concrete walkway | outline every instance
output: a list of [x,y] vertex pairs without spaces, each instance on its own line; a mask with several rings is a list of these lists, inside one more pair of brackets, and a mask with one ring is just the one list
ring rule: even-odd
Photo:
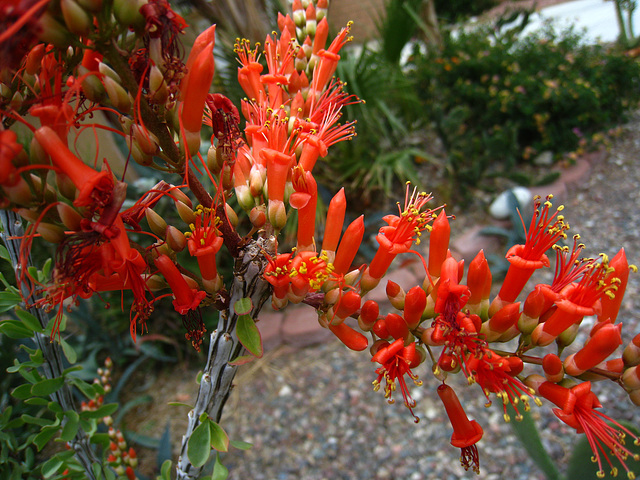
[[[575,26],[578,31],[582,30],[586,31],[586,39],[590,42],[612,42],[616,40],[619,34],[615,5],[612,0],[577,0],[548,7],[533,15],[531,23],[526,27],[525,32],[532,32],[542,27],[546,21],[551,21],[559,27]],[[636,31],[640,26],[640,7],[633,14],[633,21]]]

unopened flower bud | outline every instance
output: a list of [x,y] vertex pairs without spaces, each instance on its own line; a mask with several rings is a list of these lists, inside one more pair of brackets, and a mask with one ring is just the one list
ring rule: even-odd
[[237,215],[234,209],[227,203],[225,203],[225,212],[227,216],[227,218],[230,224],[235,228],[238,224],[239,220]]
[[87,36],[90,32],[93,25],[92,17],[74,0],[61,0],[60,5],[65,23],[68,29],[73,33],[80,36]]
[[23,95],[19,91],[15,91],[10,102],[10,106],[15,110],[19,110],[22,106],[24,99]]
[[69,46],[72,40],[72,36],[65,26],[60,23],[46,10],[40,17],[38,21],[38,35],[39,39],[45,43],[49,43],[59,48],[65,48]]
[[625,365],[633,366],[640,364],[640,334],[637,334],[628,345],[624,349],[622,358],[623,358]]
[[113,70],[113,69],[103,62],[99,62],[98,67],[99,71],[102,75],[112,79],[119,84],[121,83],[121,79],[118,73]]
[[275,201],[269,200],[268,207],[268,215],[269,223],[278,231],[282,229],[286,223],[287,219],[287,215],[285,206],[283,201]]
[[80,223],[81,225],[82,216],[78,213],[76,209],[65,203],[61,202],[56,205],[56,207],[62,223],[68,230],[79,231],[81,228]]
[[113,0],[113,13],[120,24],[124,26],[136,26],[144,25],[145,20],[140,11],[141,6],[146,2],[142,3],[136,0]]
[[25,206],[29,205],[34,199],[30,188],[26,181],[20,176],[15,176],[15,183],[12,185],[5,184],[1,186],[7,199],[12,203]]
[[77,0],[77,3],[85,9],[91,12],[95,13],[100,11],[102,7],[102,0]]
[[193,210],[183,202],[178,200],[175,204],[178,214],[183,221],[188,224],[191,224],[195,222],[196,216]]
[[161,71],[156,65],[152,65],[149,74],[149,83],[150,99],[152,103],[161,105],[165,103],[169,95],[167,84]]
[[131,101],[129,96],[125,89],[111,77],[105,75],[102,80],[106,91],[110,101],[116,109],[125,114],[129,112],[131,108]]
[[266,207],[263,205],[258,205],[252,209],[249,213],[249,218],[253,226],[257,228],[261,228],[266,222]]
[[153,157],[143,152],[138,143],[134,141],[132,136],[126,135],[125,137],[127,145],[129,145],[131,155],[136,163],[142,166],[149,166],[153,164]]
[[88,75],[89,71],[85,66],[81,65],[77,68],[82,78],[81,83],[83,94],[91,101],[95,103],[100,103],[104,98],[106,94],[106,91],[103,84],[98,76],[94,74]]
[[173,251],[178,252],[182,251],[187,245],[187,240],[184,234],[174,226],[170,225],[166,227],[164,237],[168,245]]
[[394,308],[398,310],[403,310],[404,308],[405,291],[396,283],[388,279],[386,289],[386,293],[387,297]]
[[158,291],[162,289],[167,287],[167,284],[163,276],[158,275],[151,275],[146,278],[145,283],[149,290],[153,292]]
[[640,370],[637,365],[633,367],[627,368],[624,372],[622,376],[622,381],[626,389],[631,391],[640,389]]
[[219,175],[220,171],[221,171],[223,166],[223,162],[218,161],[219,156],[217,153],[217,148],[212,144],[209,148],[207,154],[207,166],[210,172],[214,175]]
[[163,238],[167,228],[167,224],[165,220],[156,212],[150,208],[145,209],[145,216],[152,232],[158,236]]
[[132,127],[132,134],[134,139],[138,144],[140,148],[145,154],[150,155],[155,155],[158,150],[158,140],[156,136],[147,130],[142,128],[140,125],[134,124]]
[[176,189],[172,189],[171,191],[171,195],[175,200],[180,201],[186,205],[190,208],[192,208],[193,204],[191,200],[182,190]]

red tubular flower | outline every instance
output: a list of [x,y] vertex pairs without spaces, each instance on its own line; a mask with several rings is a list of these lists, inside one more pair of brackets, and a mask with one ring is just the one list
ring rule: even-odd
[[223,244],[223,240],[217,227],[220,221],[215,215],[213,208],[206,208],[199,206],[196,212],[196,217],[195,224],[190,225],[191,232],[186,234],[189,252],[192,256],[196,257],[202,277],[203,283],[206,290],[212,293],[219,290],[219,280],[216,263],[216,256]]
[[[516,357],[502,357],[486,347],[474,354],[470,354],[462,361],[462,368],[470,383],[477,383],[482,389],[490,404],[489,393],[495,393],[503,403],[503,417],[506,422],[510,422],[510,416],[507,412],[507,405],[511,404],[516,412],[516,420],[521,420],[521,415],[517,406],[521,401],[526,412],[530,409],[529,400],[534,392],[514,376],[521,371],[522,361]],[[535,403],[539,405],[539,400],[534,398]]]
[[[203,117],[206,99],[213,79],[215,68],[215,63],[213,55],[213,51],[214,45],[212,41],[199,52],[193,63],[192,68],[183,89],[181,113],[182,124],[187,135],[192,134],[198,134],[198,140],[203,121]],[[190,155],[195,154],[197,150],[190,151]]]
[[199,352],[202,342],[202,338],[206,330],[200,313],[199,306],[202,301],[206,296],[206,292],[190,288],[187,282],[171,259],[165,255],[160,255],[153,261],[166,280],[170,287],[174,296],[173,305],[176,311],[183,316],[183,324],[187,330],[186,338],[191,341],[195,349]]
[[608,265],[607,255],[601,255],[602,259],[601,263],[589,263],[585,268],[583,275],[579,282],[568,285],[560,294],[560,299],[556,301],[557,309],[545,322],[538,325],[532,333],[532,340],[535,345],[546,346],[556,339],[560,334],[575,324],[579,323],[584,316],[593,315],[600,311],[600,300],[605,294],[612,296],[615,289],[615,282],[606,284],[606,280],[610,277],[612,270]]
[[259,56],[257,52],[257,48],[251,50],[249,41],[245,39],[239,42],[234,45],[234,50],[241,65],[238,69],[238,82],[250,100],[259,100],[266,96],[264,88],[260,80],[260,75],[264,67],[258,61]]
[[491,311],[495,312],[505,303],[511,303],[515,300],[535,270],[550,265],[549,259],[544,253],[561,238],[565,238],[568,225],[564,221],[564,217],[558,214],[563,208],[563,206],[558,207],[555,213],[551,214],[549,209],[553,206],[550,201],[553,196],[549,195],[543,205],[540,198],[536,196],[534,205],[535,209],[530,225],[526,233],[526,241],[524,245],[516,245],[508,251],[506,257],[510,264],[501,289],[491,307]]
[[259,155],[266,161],[269,202],[268,203],[268,215],[269,221],[276,230],[280,230],[286,223],[286,212],[283,200],[286,182],[291,168],[295,163],[295,155],[288,155],[280,151],[269,148],[265,148],[260,151]]
[[290,266],[292,254],[290,253],[277,255],[275,259],[268,257],[269,264],[265,269],[264,274],[265,280],[271,284],[273,289],[273,294],[275,298],[281,300],[285,299],[291,284],[291,279],[293,275],[290,269]]
[[364,217],[362,214],[348,226],[343,235],[337,251],[335,257],[333,264],[336,275],[346,274],[349,270],[357,253],[363,238],[365,229],[364,224]]
[[368,275],[374,279],[380,279],[386,272],[397,254],[409,252],[414,241],[419,245],[421,232],[428,228],[428,223],[433,220],[433,210],[425,209],[425,205],[431,200],[432,196],[423,192],[418,193],[415,189],[409,197],[409,186],[407,186],[404,209],[399,209],[399,215],[388,215],[383,218],[389,225],[381,228],[376,238],[379,243],[379,247],[368,269]]
[[364,335],[350,327],[350,326],[343,322],[338,325],[329,324],[328,327],[335,336],[346,346],[350,349],[356,351],[362,351],[366,349],[368,345],[368,340]]
[[51,128],[44,126],[35,131],[35,138],[38,142],[50,156],[55,166],[68,176],[77,188],[79,192],[74,202],[74,206],[82,206],[103,207],[109,204],[112,198],[114,186],[114,182],[110,171],[97,172],[83,162],[70,151],[66,145]]
[[414,286],[409,290],[405,296],[404,305],[404,318],[410,330],[413,329],[419,325],[427,303],[427,299],[426,292],[419,286]]
[[618,470],[613,466],[607,453],[608,449],[625,468],[628,478],[636,478],[626,465],[625,460],[630,456],[636,461],[640,460],[640,455],[634,454],[624,447],[624,437],[629,434],[634,440],[634,444],[638,445],[640,441],[634,434],[614,420],[594,409],[602,407],[596,396],[591,390],[591,383],[587,381],[569,388],[549,382],[544,382],[537,387],[539,395],[555,404],[558,408],[552,410],[558,418],[571,427],[576,429],[577,433],[584,433],[594,454],[595,461],[599,466],[598,477],[604,477],[602,455],[615,474]]
[[437,392],[445,407],[448,416],[454,430],[451,439],[451,445],[457,448],[461,448],[461,454],[460,461],[465,470],[472,468],[474,472],[479,473],[479,457],[476,444],[483,436],[483,428],[474,420],[469,420],[454,390],[444,383],[438,387]]
[[343,46],[352,38],[348,36],[351,28],[352,22],[348,22],[347,27],[341,30],[327,50],[322,49],[317,52],[320,59],[313,72],[313,79],[311,83],[311,94],[317,94],[323,91],[336,70],[340,55],[337,54]]
[[301,300],[308,292],[314,292],[320,289],[329,276],[332,271],[331,265],[327,264],[326,257],[322,254],[318,256],[314,251],[304,251],[297,254],[291,261],[288,266],[291,285],[291,292]]
[[185,64],[186,69],[186,73],[181,82],[180,86],[182,95],[186,95],[186,91],[189,86],[189,77],[199,56],[204,50],[214,46],[215,42],[215,33],[216,25],[214,24],[205,30],[197,36],[190,51],[189,55]]
[[298,166],[293,168],[292,183],[295,191],[290,197],[290,205],[298,210],[297,247],[299,251],[315,251],[315,244],[314,240],[317,199],[317,185],[313,175],[309,172]]
[[564,376],[564,370],[562,360],[556,355],[551,353],[543,356],[542,366],[546,379],[551,382],[556,383],[560,382]]
[[396,382],[399,384],[404,403],[411,413],[416,423],[420,420],[413,412],[416,402],[412,398],[405,380],[405,374],[409,376],[416,386],[421,386],[422,384],[417,375],[413,374],[411,369],[419,365],[420,361],[420,357],[416,350],[415,342],[411,342],[408,346],[404,347],[404,338],[399,338],[391,344],[384,346],[377,351],[370,360],[381,365],[376,371],[378,377],[373,383],[375,392],[379,390],[383,377],[385,381],[384,394],[390,404],[394,403],[392,395],[396,388]]
[[520,302],[505,305],[497,312],[489,318],[489,320],[482,325],[481,333],[485,334],[487,342],[502,341],[509,341],[520,333],[517,327],[517,323],[520,316]]
[[[153,306],[146,294],[148,290],[145,279],[142,275],[148,268],[147,264],[138,251],[131,247],[121,215],[118,215],[115,220],[113,226],[117,233],[111,240],[109,244],[104,245],[103,249],[110,246],[116,254],[115,258],[104,267],[105,273],[109,274],[108,269],[112,269],[117,275],[104,278],[94,275],[90,283],[94,291],[117,290],[130,289],[134,297],[134,303],[131,309],[130,328],[132,339],[136,341],[137,323],[141,323],[141,329],[144,330],[146,322],[153,310]],[[112,286],[108,287],[111,279]],[[112,280],[117,280],[114,285]]]
[[607,323],[603,325],[597,325],[597,329],[588,340],[584,347],[576,353],[568,356],[564,362],[564,366],[566,373],[573,376],[577,376],[594,367],[604,360],[616,350],[618,346],[622,344],[621,333],[622,324],[613,325],[612,323]]
[[450,224],[443,208],[433,223],[429,239],[428,271],[432,277],[439,277],[442,264],[447,257],[447,253],[449,248],[450,232]]
[[602,309],[598,316],[601,321],[609,319],[613,322],[616,320],[625,292],[628,280],[630,270],[637,271],[637,268],[633,265],[629,265],[623,248],[610,260],[609,265],[614,271],[610,278],[612,280],[617,279],[616,283],[615,296],[604,296],[601,300]]
[[346,209],[346,200],[343,187],[339,191],[332,199],[328,207],[322,246],[322,250],[327,252],[327,253],[332,261],[337,248],[344,221]]

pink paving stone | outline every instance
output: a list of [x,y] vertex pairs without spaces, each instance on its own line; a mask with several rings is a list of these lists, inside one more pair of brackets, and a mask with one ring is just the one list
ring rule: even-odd
[[569,191],[574,188],[581,186],[586,181],[587,181],[591,173],[591,165],[584,157],[577,160],[575,164],[568,168],[561,170],[561,175],[559,180],[564,183]]
[[308,305],[290,305],[283,310],[285,314],[281,330],[282,338],[283,343],[300,348],[324,342],[333,337],[333,334],[327,329],[323,328],[319,325],[317,313],[315,309]]
[[282,327],[284,316],[283,312],[274,311],[269,307],[265,307],[260,314],[259,320],[256,324],[260,332],[264,350],[271,350],[276,348],[283,343],[282,336]]
[[568,196],[569,192],[568,191],[567,186],[561,178],[550,184],[537,187],[531,189],[532,195],[538,195],[544,199],[551,193],[553,197],[552,203],[557,206],[567,201]]
[[481,226],[479,225],[471,228],[467,232],[453,240],[451,247],[453,257],[457,260],[464,259],[467,266],[473,260],[481,249],[484,250],[485,255],[502,252],[501,238],[494,235],[483,235],[480,233],[486,225]]

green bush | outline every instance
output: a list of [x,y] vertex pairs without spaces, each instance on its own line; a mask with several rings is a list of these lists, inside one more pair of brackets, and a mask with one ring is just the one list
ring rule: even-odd
[[472,16],[476,16],[490,9],[498,4],[498,0],[477,0],[473,1],[463,0],[435,0],[435,7],[438,17],[440,23],[455,23]]
[[416,62],[416,85],[427,115],[431,118],[448,151],[450,166],[456,181],[462,184],[475,185],[487,174],[510,176],[520,164],[530,162],[542,151],[550,150],[557,156],[574,150],[592,135],[622,121],[628,108],[638,102],[640,66],[635,60],[602,46],[583,44],[581,36],[571,31],[557,32],[550,28],[540,33],[519,39],[514,30],[505,34],[497,34],[490,27],[445,35],[443,49],[418,58]]

